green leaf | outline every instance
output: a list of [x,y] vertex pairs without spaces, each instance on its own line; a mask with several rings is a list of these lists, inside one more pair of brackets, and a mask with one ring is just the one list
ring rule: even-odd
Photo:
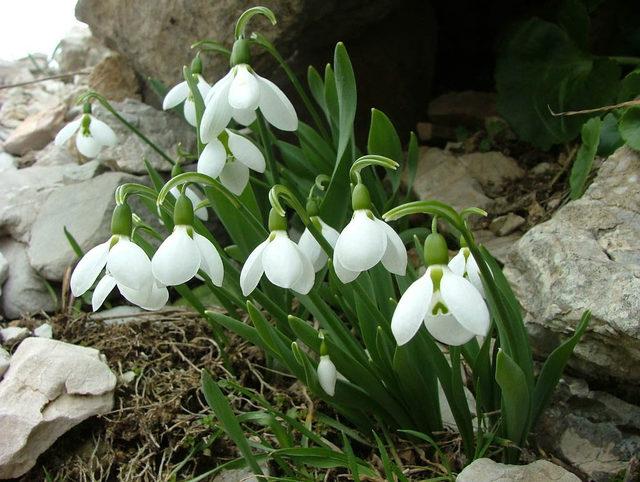
[[603,117],[597,153],[600,156],[607,157],[612,154],[625,143],[621,136],[618,127],[618,120],[615,114],[609,113]]
[[357,459],[354,454],[352,448],[346,435],[342,432],[343,446],[343,450],[346,454],[348,465],[351,475],[352,479],[355,481],[360,482],[360,478],[359,473]]
[[640,150],[640,107],[633,107],[628,109],[622,116],[620,120],[619,127],[620,135],[629,146],[636,150]]
[[531,407],[531,401],[526,379],[524,373],[511,357],[501,350],[498,353],[496,365],[496,380],[502,391],[502,415],[507,437],[516,444],[520,445],[524,442],[524,438],[529,424],[529,415]]
[[562,374],[567,362],[588,326],[591,316],[590,311],[585,311],[572,336],[555,349],[548,357],[543,366],[538,377],[534,391],[533,398],[533,402],[532,425],[534,425],[540,415],[546,407]]
[[70,232],[68,231],[66,226],[64,226],[63,229],[65,235],[69,244],[78,258],[81,258],[84,254],[84,252]]
[[327,107],[328,115],[328,121],[333,127],[337,129],[339,116],[339,104],[334,72],[330,64],[327,64],[325,68],[324,83],[324,93],[325,103]]
[[222,424],[227,434],[235,443],[245,459],[254,474],[259,475],[264,475],[250,448],[249,443],[233,411],[226,398],[207,370],[203,370],[202,375],[202,389],[207,402]]
[[620,84],[620,88],[618,94],[617,102],[620,103],[630,101],[636,99],[640,94],[640,67],[625,76],[622,80]]
[[406,189],[407,189],[405,200],[409,199],[411,195],[417,172],[419,157],[419,147],[417,137],[415,133],[411,132],[408,146],[407,161],[408,172]]
[[[340,467],[349,468],[349,462],[346,455],[324,448],[311,448],[295,447],[284,449],[276,450],[271,453],[272,456],[278,456],[291,459],[298,463],[306,464],[312,467],[321,468],[329,468]],[[358,471],[364,476],[375,479],[377,474],[366,462],[356,457],[358,467]]]
[[[371,122],[368,136],[367,149],[369,154],[380,155],[389,158],[398,163],[402,163],[404,157],[401,142],[396,130],[389,118],[381,111],[376,109],[372,109],[371,114]],[[395,171],[389,171],[388,175],[392,183],[393,194],[399,188],[402,172],[402,168]]]
[[307,80],[310,92],[313,98],[323,111],[328,122],[331,122],[327,107],[327,104],[325,100],[325,89],[324,82],[318,71],[313,66],[309,66],[307,74]]
[[571,38],[580,48],[585,49],[588,47],[588,40],[590,24],[589,13],[587,8],[581,0],[563,0],[558,7],[557,18],[558,23],[568,34]]
[[356,111],[357,97],[355,77],[350,59],[343,43],[339,42],[336,46],[334,54],[335,81],[339,112],[338,118],[339,138],[337,152],[337,159],[341,158],[345,151],[351,138]]
[[586,188],[586,182],[591,170],[592,166],[598,147],[602,122],[599,117],[593,117],[583,125],[581,133],[582,142],[572,167],[569,181],[571,190],[571,199],[579,199],[583,194]]

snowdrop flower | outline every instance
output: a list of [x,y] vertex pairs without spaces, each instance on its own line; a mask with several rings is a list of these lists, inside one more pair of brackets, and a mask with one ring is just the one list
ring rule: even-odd
[[232,66],[229,72],[211,88],[205,100],[205,109],[202,119],[200,133],[202,142],[206,143],[210,142],[222,132],[232,118],[242,125],[248,126],[256,119],[255,111],[259,108],[265,119],[276,128],[286,131],[296,131],[298,126],[298,120],[296,112],[292,104],[283,92],[272,82],[260,76],[251,68],[248,41],[244,39],[239,39],[234,43],[231,59]]
[[[311,260],[315,272],[320,271],[326,264],[328,259],[328,255],[308,229],[305,229],[298,242],[298,246],[303,253]],[[322,235],[334,249],[339,236],[338,231],[328,225],[318,216],[311,216],[311,220],[316,226]]]
[[113,130],[105,123],[91,115],[90,110],[90,104],[85,104],[84,113],[81,117],[71,122],[59,131],[54,140],[55,145],[61,145],[66,142],[77,132],[75,141],[78,151],[83,155],[89,158],[93,158],[97,156],[103,146],[115,146],[117,143],[117,137]]
[[318,365],[317,370],[318,379],[321,387],[328,395],[333,397],[335,393],[335,388],[338,376],[337,369],[327,353],[326,355],[321,355]]
[[244,296],[248,296],[257,286],[263,274],[275,285],[286,289],[291,289],[301,294],[307,294],[313,286],[315,279],[315,274],[312,263],[296,243],[289,239],[286,229],[286,220],[272,208],[269,218],[270,235],[266,240],[257,246],[247,259],[242,269],[240,277],[240,284]]
[[452,258],[448,265],[452,272],[460,276],[467,278],[476,288],[479,291],[483,298],[485,298],[484,288],[480,276],[480,271],[476,261],[467,246],[462,246],[457,255]]
[[260,149],[247,138],[226,128],[222,136],[228,146],[228,150],[220,139],[214,138],[203,150],[198,161],[197,171],[213,178],[219,178],[220,182],[230,191],[237,195],[241,195],[249,181],[249,169],[260,173],[264,172],[266,167],[265,159]]
[[406,271],[407,255],[404,245],[396,232],[387,224],[383,221],[374,217],[370,210],[370,198],[365,185],[358,183],[354,189],[352,199],[354,213],[350,222],[339,235],[334,249],[333,263],[336,274],[343,283],[347,283],[356,279],[360,273],[373,267],[380,262],[388,271],[400,275],[404,275]]
[[[188,123],[195,127],[197,123],[195,105],[194,100],[192,96],[187,82],[183,80],[168,91],[163,101],[163,109],[166,110],[170,109],[184,102],[183,110],[184,116]],[[197,87],[203,99],[205,99],[211,88],[211,87],[199,72],[197,75]]]
[[174,286],[182,284],[193,278],[201,270],[209,276],[214,285],[221,286],[223,281],[224,270],[221,257],[215,247],[208,239],[193,230],[193,205],[187,194],[180,194],[177,199],[174,211],[174,229],[172,233],[160,246],[152,258],[151,265],[154,277],[162,284],[168,286]]
[[[187,196],[194,206],[197,206],[202,200],[198,194],[194,190],[187,186],[184,193]],[[195,210],[194,215],[203,221],[208,221],[208,213],[207,208],[204,206]],[[177,199],[179,198],[180,194],[179,188],[175,187],[170,190],[171,194]]]
[[[425,243],[425,257],[429,266],[425,274],[409,286],[400,299],[392,318],[391,329],[398,345],[403,345],[411,341],[423,322],[431,335],[437,340],[448,345],[456,346],[463,345],[476,335],[486,336],[490,322],[489,311],[480,293],[469,280],[453,272],[447,266],[448,254],[445,240],[440,234],[432,233]],[[438,248],[439,253],[427,252],[435,246]]]
[[78,297],[85,293],[94,283],[102,271],[106,268],[105,273],[96,286],[92,298],[93,311],[97,311],[111,291],[116,287],[127,300],[147,310],[157,310],[164,306],[168,300],[168,292],[166,288],[157,285],[152,275],[151,268],[151,262],[145,252],[137,245],[130,240],[131,224],[131,211],[127,204],[116,206],[113,217],[112,226],[113,235],[108,241],[97,246],[88,251],[79,262],[74,270],[70,280],[70,286],[74,296]]

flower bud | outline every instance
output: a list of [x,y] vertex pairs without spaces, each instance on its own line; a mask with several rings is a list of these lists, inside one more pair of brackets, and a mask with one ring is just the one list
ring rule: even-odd
[[371,208],[371,201],[369,192],[365,185],[361,183],[358,183],[353,190],[352,195],[352,207],[354,211],[358,210],[369,209]]
[[427,266],[443,264],[447,264],[449,260],[448,249],[445,238],[440,233],[432,232],[426,239],[424,245],[424,259]]
[[230,59],[230,66],[233,67],[240,64],[250,64],[251,60],[250,50],[249,45],[249,40],[242,38],[235,41],[233,45],[231,54]]
[[286,231],[287,228],[286,219],[285,217],[280,215],[274,208],[271,208],[269,215],[268,227],[271,232],[276,231]]
[[83,107],[83,113],[86,114],[91,114],[91,103],[89,102],[84,102]]
[[116,206],[113,212],[111,226],[112,234],[130,237],[132,229],[132,212],[128,204],[124,203]]
[[192,73],[192,74],[196,75],[202,73],[203,66],[199,54],[197,54],[194,58],[191,63],[190,69]]
[[194,219],[194,214],[193,205],[190,199],[184,194],[180,194],[176,202],[174,210],[174,225],[181,225],[192,226]]
[[319,210],[318,205],[315,199],[309,199],[306,204],[306,210],[309,217],[317,216],[319,214]]

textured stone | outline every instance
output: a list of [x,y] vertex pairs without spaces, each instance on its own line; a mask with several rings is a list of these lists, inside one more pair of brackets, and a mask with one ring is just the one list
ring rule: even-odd
[[8,153],[0,151],[0,172],[7,170],[14,170],[17,168],[17,164],[16,160],[13,156]]
[[505,236],[510,234],[520,227],[525,224],[525,219],[518,215],[512,213],[508,213],[508,214],[494,218],[491,223],[489,227],[492,232],[498,236]]
[[6,280],[8,278],[9,270],[9,266],[8,262],[2,253],[1,251],[0,254],[0,296],[2,292],[2,285]]
[[97,350],[42,338],[30,338],[22,342],[12,357],[9,368],[0,384],[0,438],[0,478],[19,477],[35,465],[37,457],[49,447],[57,438],[82,421],[94,415],[108,412],[112,407],[116,377],[110,370]]
[[88,79],[89,87],[98,92],[105,97],[111,102],[118,101],[122,101],[128,98],[140,100],[140,86],[136,74],[127,60],[122,55],[114,54],[106,57],[92,69]]
[[34,336],[44,338],[53,338],[53,330],[51,325],[47,323],[44,323],[36,328],[33,332]]
[[522,178],[526,174],[513,158],[508,157],[499,152],[493,151],[487,152],[476,152],[460,156],[460,161],[469,172],[471,176],[475,179],[485,188],[489,188],[493,187],[500,188],[505,185],[506,182]]
[[11,357],[8,351],[1,347],[0,348],[0,380],[9,367]]
[[0,339],[4,345],[13,345],[18,343],[28,337],[30,332],[27,328],[23,327],[17,327],[12,326],[0,329]]
[[75,72],[97,64],[112,52],[101,44],[98,40],[91,35],[91,31],[85,26],[78,25],[73,27],[69,35],[60,41],[59,49],[56,51],[55,59],[58,63],[61,72]]
[[39,150],[45,147],[52,140],[63,125],[66,106],[62,104],[53,109],[46,109],[30,116],[20,123],[4,142],[3,147],[5,151],[11,154],[22,156],[32,150]]
[[539,460],[527,465],[508,465],[499,463],[487,458],[482,458],[474,461],[465,468],[456,478],[456,482],[580,482],[579,478],[570,472],[546,460]]
[[632,392],[640,387],[640,296],[640,190],[638,184],[640,177],[640,154],[627,148],[621,148],[603,163],[595,180],[581,199],[569,202],[555,213],[552,219],[535,227],[525,234],[514,248],[506,265],[505,273],[515,289],[526,315],[527,327],[531,335],[534,348],[539,355],[548,353],[573,331],[584,310],[589,309],[593,315],[589,328],[576,348],[570,364],[588,379],[598,379],[608,383],[615,382]]

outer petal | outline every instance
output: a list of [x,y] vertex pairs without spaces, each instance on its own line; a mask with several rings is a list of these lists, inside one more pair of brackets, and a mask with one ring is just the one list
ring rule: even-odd
[[465,255],[465,248],[461,248],[458,252],[450,261],[448,264],[449,269],[455,274],[460,276],[464,276],[466,269],[466,263],[467,263]]
[[249,181],[249,169],[243,163],[233,161],[226,163],[219,176],[221,183],[234,194],[241,195]]
[[101,144],[96,141],[92,136],[85,136],[82,132],[78,132],[76,136],[76,146],[79,152],[83,155],[89,158],[93,158],[97,156],[101,148]]
[[170,89],[167,93],[163,101],[163,109],[166,110],[174,107],[178,105],[182,102],[186,100],[190,92],[189,87],[186,81],[184,81],[179,83]]
[[242,125],[247,126],[251,125],[256,119],[256,115],[255,110],[247,109],[233,109],[233,119],[237,122]]
[[228,94],[232,79],[231,72],[217,83],[209,92],[205,110],[202,117],[200,134],[202,142],[209,143],[221,133],[230,121],[232,114],[232,109],[228,101]]
[[381,220],[375,219],[387,235],[387,247],[382,259],[382,263],[387,270],[393,273],[403,276],[406,274],[407,258],[407,251],[402,241],[399,236],[388,224]]
[[318,380],[323,390],[330,396],[334,396],[335,392],[335,387],[337,380],[337,370],[334,364],[328,355],[320,356],[320,358],[317,369]]
[[260,98],[259,107],[268,122],[276,128],[286,131],[295,131],[298,127],[298,120],[296,112],[292,104],[286,96],[275,84],[268,80],[255,74],[260,84]]
[[186,121],[191,125],[195,127],[197,123],[196,110],[194,101],[189,98],[184,102],[183,113]]
[[[194,190],[189,187],[184,190],[186,196],[190,199],[194,207],[198,205],[202,200],[198,194]],[[196,216],[203,221],[208,221],[208,212],[206,207],[201,207],[194,212]]]
[[398,345],[403,345],[409,341],[414,337],[421,325],[428,311],[433,293],[433,285],[429,270],[424,275],[411,284],[401,297],[395,310],[392,319],[391,326],[392,332]]
[[305,229],[298,242],[298,247],[307,258],[312,262],[315,273],[316,272],[320,271],[326,264],[328,258],[322,249],[320,245],[309,231],[308,229]]
[[235,69],[235,75],[231,83],[228,95],[228,101],[230,106],[235,109],[249,109],[254,110],[258,107],[258,103],[260,99],[260,87],[257,79],[248,69],[247,64],[240,64]]
[[222,260],[219,253],[211,242],[203,236],[194,232],[194,239],[200,252],[201,260],[200,268],[210,277],[214,285],[221,286],[223,281],[224,270]]
[[300,250],[298,246],[294,243],[300,259],[302,263],[303,270],[301,275],[298,279],[292,286],[293,290],[301,294],[307,294],[313,287],[315,280],[315,271],[312,263],[308,257]]
[[198,80],[197,87],[203,100],[206,99],[206,98],[208,94],[211,89],[211,85],[204,79],[202,75],[198,75]]
[[275,238],[266,246],[262,257],[262,261],[265,273],[268,279],[277,286],[284,288],[292,288],[293,286],[303,274],[304,268],[302,260],[299,255],[299,251],[295,243],[289,239],[285,232],[276,232]]
[[150,285],[152,278],[150,261],[144,250],[136,244],[126,239],[122,238],[110,249],[106,267],[111,276],[115,278],[118,284],[126,286],[133,289],[138,289]]
[[336,256],[334,251],[333,265],[335,273],[342,283],[346,284],[356,279],[359,275],[361,271],[352,271],[347,269],[341,264],[339,259]]
[[328,241],[331,246],[335,248],[340,233],[332,227],[330,226],[320,219],[321,228],[321,232],[324,238]]
[[140,290],[133,290],[122,285],[118,285],[118,288],[121,294],[130,302],[146,310],[157,310],[166,305],[169,295],[166,287],[160,287],[153,283],[153,284]]
[[91,134],[96,141],[100,144],[106,146],[115,146],[118,141],[117,137],[115,133],[110,126],[109,126],[104,122],[92,116],[91,121],[89,127]]
[[387,246],[387,234],[377,222],[369,218],[364,210],[359,210],[354,213],[353,218],[340,235],[337,241],[335,249],[335,258],[339,259],[341,265],[348,270],[361,272],[371,268],[381,261],[386,250]]
[[447,345],[454,346],[458,346],[463,345],[472,339],[475,335],[458,323],[453,315],[451,313],[435,315],[427,314],[424,320],[425,325],[430,334],[438,341]]
[[467,259],[467,263],[466,268],[469,281],[473,284],[480,293],[483,298],[486,298],[483,284],[480,275],[480,271],[476,261],[471,253]]
[[106,264],[109,253],[110,240],[94,247],[85,254],[78,263],[71,276],[70,283],[70,287],[74,296],[78,297],[85,293],[91,287]]
[[80,127],[82,119],[82,115],[80,118],[73,121],[68,124],[59,131],[56,136],[54,141],[55,145],[61,145],[71,138],[72,136]]
[[159,282],[166,286],[174,286],[187,282],[196,275],[201,263],[201,259],[200,252],[196,243],[188,234],[185,226],[176,226],[173,232],[160,246],[153,257],[152,262],[152,268],[153,274]]
[[216,137],[204,148],[199,158],[197,165],[197,172],[208,175],[213,178],[217,178],[224,167],[227,159],[227,154],[223,144]]
[[92,309],[95,313],[102,305],[107,297],[111,292],[116,285],[116,280],[110,275],[106,274],[99,282],[96,286],[93,293],[92,298]]
[[440,285],[440,289],[443,300],[448,309],[462,327],[476,335],[486,336],[488,330],[490,325],[490,316],[486,305],[481,295],[470,281],[445,269]]
[[266,165],[265,159],[259,148],[248,139],[228,129],[226,131],[229,136],[228,142],[229,148],[235,158],[244,165],[253,170],[261,173],[265,171]]
[[270,241],[266,240],[258,245],[249,256],[243,265],[240,276],[240,285],[244,296],[248,296],[257,286],[264,271],[262,260],[264,250]]

